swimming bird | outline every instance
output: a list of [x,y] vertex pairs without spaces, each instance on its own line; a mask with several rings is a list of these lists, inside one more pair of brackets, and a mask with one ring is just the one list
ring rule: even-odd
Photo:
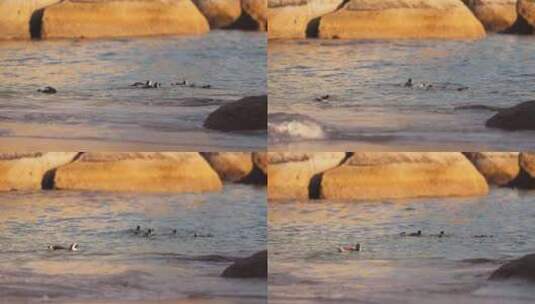
[[323,95],[319,97],[316,97],[315,100],[317,101],[324,101],[329,99],[330,97],[330,95]]
[[412,233],[402,232],[401,231],[400,236],[405,236],[418,237],[422,235],[421,230],[417,230],[419,231]]
[[65,250],[74,251],[78,251],[79,247],[80,246],[76,243],[72,243],[69,247],[65,247],[60,245],[49,245],[48,248],[50,250]]
[[175,229],[173,229],[172,232],[172,234],[177,234],[177,230]]
[[420,237],[422,234],[421,230],[416,231],[418,232],[408,234],[408,236],[415,237]]
[[50,86],[46,86],[46,87],[38,89],[37,91],[45,94],[53,94],[57,93],[57,90],[54,88]]
[[133,233],[137,235],[138,234],[141,232],[141,228],[140,225],[137,225],[136,229],[132,232],[135,232]]
[[149,228],[144,234],[143,236],[148,238],[149,237],[153,234],[153,229]]
[[404,87],[413,87],[412,77],[411,79],[410,77],[404,85]]
[[356,252],[360,251],[360,244],[358,243],[354,245],[350,245],[342,246],[338,248],[338,252],[342,253],[345,252]]
[[445,232],[444,231],[440,231],[440,233],[436,235],[432,235],[439,238],[441,238],[445,236]]

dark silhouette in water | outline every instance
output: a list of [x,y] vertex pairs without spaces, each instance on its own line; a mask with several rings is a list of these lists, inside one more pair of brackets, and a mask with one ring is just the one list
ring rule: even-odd
[[354,245],[348,245],[339,247],[338,250],[340,253],[347,252],[359,252],[361,248],[360,243],[358,243]]
[[57,90],[54,88],[50,86],[46,86],[46,87],[38,89],[37,91],[45,94],[53,94],[57,93]]
[[315,98],[316,101],[324,101],[329,99],[330,97],[330,95],[325,95]]
[[147,238],[153,235],[153,229],[150,228],[145,232],[144,237],[148,237]]
[[413,87],[412,77],[411,79],[410,77],[404,85],[404,87]]
[[416,231],[418,232],[411,233],[401,232],[400,235],[401,236],[418,237],[420,237],[422,234],[421,230]]
[[50,250],[65,250],[74,251],[78,251],[79,247],[80,246],[76,243],[72,243],[69,247],[65,247],[60,245],[49,245],[48,248]]

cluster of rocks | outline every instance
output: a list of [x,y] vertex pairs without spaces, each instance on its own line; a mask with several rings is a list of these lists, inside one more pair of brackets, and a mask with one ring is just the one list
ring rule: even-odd
[[39,38],[43,39],[58,38],[89,38],[166,35],[188,35],[201,34],[213,29],[221,28],[265,31],[267,22],[267,0],[107,0],[1,0],[0,5],[0,39],[22,39]]
[[244,183],[266,185],[266,154],[261,152],[218,152],[208,153],[186,152],[51,152],[36,153],[0,153],[0,191],[53,189],[103,191],[162,192],[204,192],[221,190],[224,182]]
[[268,170],[268,196],[271,201],[309,199],[352,200],[373,200],[430,197],[481,196],[488,194],[489,185],[525,188],[535,188],[535,153],[503,152],[484,152],[472,153],[450,152],[358,152],[352,153],[334,152],[301,153],[279,152],[271,152],[267,154]]
[[471,39],[484,37],[487,32],[498,32],[518,34],[530,34],[534,32],[535,22],[535,3],[531,0],[364,0],[268,0],[268,32],[270,38],[302,38],[309,37],[351,39],[389,39],[410,38]]

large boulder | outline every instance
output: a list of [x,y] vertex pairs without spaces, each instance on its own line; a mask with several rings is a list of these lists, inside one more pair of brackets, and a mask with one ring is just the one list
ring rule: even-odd
[[511,186],[524,189],[535,189],[535,153],[531,152],[532,153],[526,152],[522,152],[519,157],[520,173],[516,179],[511,183]]
[[[246,26],[237,24],[237,28],[246,28],[255,29],[261,31],[267,31],[267,0],[241,0],[243,15],[243,19],[250,19],[247,23],[253,25]],[[239,19],[236,23],[240,23]]]
[[55,176],[55,188],[60,189],[110,191],[159,192],[192,192],[217,191],[222,188],[222,184],[217,174],[199,154],[194,152],[141,152],[137,153],[119,152],[86,152],[74,162],[57,169]]
[[496,128],[512,131],[521,130],[535,130],[535,119],[533,119],[535,116],[535,101],[528,101],[506,109],[501,110],[491,118],[487,120],[486,125],[487,127]]
[[450,153],[430,152],[425,153],[413,152],[358,152],[346,161],[343,165],[325,172],[321,184],[321,197],[326,199],[343,200],[369,200],[434,197],[473,196],[488,194],[488,186],[484,178],[463,154],[455,152]]
[[242,131],[263,130],[267,130],[267,95],[257,96],[246,97],[234,102],[223,105],[215,111],[209,114],[204,123],[205,128],[228,132],[231,131]]
[[481,38],[485,36],[485,29],[468,8],[459,0],[351,0],[342,9],[322,17],[319,26],[319,38],[361,39],[390,39],[409,38],[413,39],[420,38],[425,39],[430,38],[463,39]]
[[316,35],[318,18],[328,13],[335,11],[344,1],[342,0],[268,0],[268,38],[303,38]]
[[517,7],[518,14],[531,26],[532,30],[535,28],[535,1],[533,0],[518,0]]
[[507,186],[520,174],[519,156],[519,152],[467,152],[465,154],[483,176],[484,176],[488,183],[500,186]]
[[535,282],[535,254],[530,254],[523,257],[509,262],[503,265],[493,272],[489,278],[489,280],[496,280],[496,281],[512,279],[519,280],[525,280]]
[[94,0],[90,1],[84,0],[68,0],[45,8],[43,13],[41,34],[41,38],[88,38],[142,36],[162,35],[200,34],[209,31],[209,26],[207,20],[190,0]]
[[[60,0],[0,0],[0,39],[31,39],[31,29],[30,25],[40,26],[39,21],[40,9],[52,4],[60,2]],[[32,22],[32,16],[35,22]]]
[[38,190],[52,187],[53,181],[53,173],[55,168],[69,163],[75,159],[78,154],[77,152],[49,152],[45,153],[37,152],[32,153],[0,153],[0,191],[23,190]]
[[267,279],[268,272],[267,274],[268,263],[267,250],[263,250],[247,258],[239,259],[233,264],[224,270],[221,276],[227,278],[256,278]]
[[346,157],[346,153],[342,152],[318,152],[314,153],[282,152],[268,152],[268,198],[271,200],[281,200],[304,199],[313,198],[317,196],[320,177],[322,172],[331,168],[338,166]]
[[244,180],[252,172],[254,168],[252,156],[252,153],[248,152],[205,152],[201,153],[212,167],[224,181],[237,182]]
[[471,9],[474,14],[483,25],[487,31],[494,32],[501,32],[507,30],[514,24],[518,17],[517,10],[517,0],[464,0],[467,6]]
[[240,17],[242,13],[241,4],[241,0],[192,0],[207,19],[209,23],[211,28],[214,29],[226,27],[232,24]]

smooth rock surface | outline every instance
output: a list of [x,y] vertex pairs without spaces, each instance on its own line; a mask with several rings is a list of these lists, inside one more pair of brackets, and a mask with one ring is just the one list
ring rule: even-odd
[[486,179],[489,184],[501,186],[509,185],[520,173],[519,156],[519,152],[467,152],[465,154],[478,170]]
[[268,271],[268,263],[267,250],[263,250],[249,257],[237,260],[235,263],[228,267],[224,270],[221,276],[228,278],[256,278],[267,279]]
[[439,38],[444,39],[468,39],[481,38],[485,36],[485,29],[469,9],[459,0],[352,0],[341,9],[322,17],[319,26],[319,38],[359,39],[398,39],[402,38],[419,39]]
[[195,4],[207,19],[212,29],[222,28],[230,25],[236,21],[240,17],[242,13],[241,4],[241,0],[192,0]]
[[263,130],[267,130],[267,95],[255,96],[245,97],[239,100],[222,106],[208,116],[204,123],[205,128],[223,131],[242,131]]
[[55,186],[58,189],[104,191],[160,192],[193,192],[218,191],[222,189],[222,184],[217,174],[200,154],[195,152],[137,152],[89,152],[82,155],[77,161],[56,169]]
[[238,182],[249,176],[254,168],[253,163],[252,154],[248,152],[203,152],[202,154],[211,166],[218,174],[223,181]]
[[501,32],[507,30],[514,24],[518,17],[517,10],[517,0],[464,0],[464,1],[478,19],[484,26],[487,31],[494,32]]
[[99,0],[86,1],[80,0],[66,0],[66,1],[46,8],[43,13],[41,34],[41,38],[90,38],[113,37],[145,36],[160,35],[185,35],[206,33],[209,29],[208,22],[195,5],[189,0],[109,0],[105,1]]
[[268,199],[274,200],[308,199],[318,192],[318,184],[314,183],[313,178],[324,171],[337,166],[343,161],[346,156],[346,152],[318,152],[314,153],[284,152],[268,152]]
[[47,176],[52,170],[58,167],[69,163],[77,157],[78,152],[31,152],[29,153],[0,153],[0,191],[23,190],[39,190],[53,183],[53,180],[45,180],[48,178],[52,179],[52,176]]
[[324,15],[334,11],[343,3],[343,0],[268,0],[268,36],[270,39],[291,38],[303,38],[307,37],[307,31],[314,31],[315,23],[316,19]]
[[40,9],[52,4],[60,2],[60,0],[0,0],[0,39],[31,39],[30,27],[32,16]]
[[528,101],[506,109],[500,110],[499,112],[486,121],[486,127],[497,128],[511,131],[522,130],[535,130],[535,101]]
[[503,280],[514,279],[527,280],[535,283],[535,254],[530,254],[523,257],[509,262],[503,265],[493,272],[489,278],[489,280]]
[[487,194],[489,189],[485,179],[462,153],[452,152],[358,152],[346,161],[343,165],[325,172],[321,184],[321,197],[326,199],[339,200],[371,200],[431,197],[477,196]]

